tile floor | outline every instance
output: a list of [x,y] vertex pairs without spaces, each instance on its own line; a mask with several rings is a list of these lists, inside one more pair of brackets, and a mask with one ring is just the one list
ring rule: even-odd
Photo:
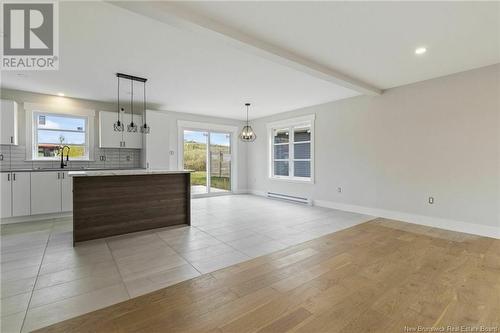
[[72,227],[70,219],[63,219],[4,225],[1,229],[1,332],[26,332],[129,299],[176,283],[266,254],[370,220],[372,217],[328,209],[294,204],[248,195],[233,195],[196,199],[192,200],[192,227],[176,227],[159,229],[81,243],[72,248]]

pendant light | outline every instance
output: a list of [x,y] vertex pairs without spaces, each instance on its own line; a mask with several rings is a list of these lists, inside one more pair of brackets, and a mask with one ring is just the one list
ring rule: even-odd
[[124,130],[124,126],[123,122],[120,121],[120,110],[124,110],[122,109],[120,109],[120,78],[121,77],[117,76],[118,84],[118,89],[117,94],[118,98],[117,111],[117,120],[114,124],[114,131],[121,132],[125,131]]
[[251,142],[255,141],[256,137],[256,135],[251,126],[249,126],[248,114],[249,110],[250,103],[245,103],[246,109],[246,124],[243,128],[239,136],[241,141],[246,142]]
[[133,122],[134,118],[133,101],[133,97],[134,93],[133,86],[134,80],[130,80],[131,84],[131,98],[130,102],[131,114],[131,122],[127,127],[127,131],[130,132],[137,132],[137,125]]
[[[125,79],[130,80],[131,90],[130,108],[131,114],[131,123],[127,125],[127,132],[131,132],[133,133],[137,132],[140,127],[140,133],[146,134],[150,134],[150,128],[146,122],[146,83],[147,79],[145,78],[130,75],[121,73],[117,73],[116,75],[118,79],[118,111],[118,118],[114,125],[114,130],[120,132],[124,131],[124,125],[123,121],[120,121],[120,114],[123,113],[124,109],[120,107],[120,79]],[[143,100],[143,124],[139,127],[138,124],[134,123],[134,81],[142,82],[144,91]]]
[[146,119],[146,81],[144,81],[143,84],[144,89],[143,96],[143,124],[141,127],[141,133],[148,134],[150,133],[150,128],[147,124]]

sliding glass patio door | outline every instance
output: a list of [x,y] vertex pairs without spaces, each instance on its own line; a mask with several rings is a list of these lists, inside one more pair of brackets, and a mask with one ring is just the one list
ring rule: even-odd
[[185,169],[195,170],[191,175],[191,191],[193,195],[214,194],[219,194],[231,192],[231,134],[229,133],[210,131],[205,130],[185,129],[183,133],[184,140],[183,145],[183,165]]

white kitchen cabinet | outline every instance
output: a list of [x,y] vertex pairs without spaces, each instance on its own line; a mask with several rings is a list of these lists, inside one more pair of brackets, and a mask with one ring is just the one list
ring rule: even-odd
[[0,180],[0,193],[1,209],[0,216],[3,218],[12,217],[12,195],[11,174],[8,172],[2,172]]
[[134,133],[127,131],[127,126],[131,121],[131,114],[121,112],[120,120],[123,122],[124,130],[123,132],[114,131],[114,124],[117,120],[117,113],[115,112],[99,111],[99,148],[125,148],[142,149],[143,146],[142,141],[142,134],[140,131],[140,127],[142,124],[142,117],[134,114],[134,123],[136,123],[138,127],[138,131]]
[[55,213],[61,211],[61,172],[52,172],[35,172],[31,173],[31,215],[38,214]]
[[170,120],[168,115],[164,113],[153,111],[147,111],[147,121],[151,129],[150,134],[145,135],[145,153],[146,167],[152,169],[157,169],[168,170],[170,161],[169,150],[169,132],[165,129],[168,129]]
[[64,212],[72,211],[73,209],[73,199],[72,182],[72,178],[68,176],[68,172],[67,171],[65,172],[61,172],[61,211]]
[[131,121],[131,114],[125,114],[124,118],[126,122],[125,125],[125,129],[123,133],[123,148],[142,149],[143,145],[142,140],[143,135],[140,131],[140,127],[143,125],[142,120],[142,116],[134,115],[134,122],[138,127],[137,132],[127,132],[127,126]]
[[31,174],[28,172],[14,172],[11,174],[12,194],[12,216],[23,216],[30,215],[31,211],[31,200],[30,196],[31,178]]
[[[122,132],[114,131],[114,124],[117,120],[117,114],[113,112],[99,111],[99,148],[118,148],[122,147],[123,137]],[[122,117],[121,115],[120,119],[123,120]]]
[[11,145],[18,145],[18,122],[17,103],[13,101],[7,100],[1,100],[0,123],[0,144]]

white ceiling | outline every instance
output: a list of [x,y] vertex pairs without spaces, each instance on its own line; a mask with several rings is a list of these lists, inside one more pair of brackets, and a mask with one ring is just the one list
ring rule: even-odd
[[[60,71],[23,72],[28,76],[19,76],[14,72],[2,72],[2,87],[52,94],[63,91],[67,96],[106,101],[116,101],[116,71],[148,77],[148,99],[156,108],[238,119],[244,119],[244,102],[252,102],[251,119],[357,95],[356,91],[295,69],[233,45],[223,39],[211,38],[177,25],[171,25],[108,3],[96,2],[60,2]],[[211,19],[261,40],[379,88],[388,88],[500,62],[500,3],[434,3],[278,2],[184,2],[175,6]],[[422,45],[428,48],[428,53],[420,57],[413,55],[414,48]]]
[[[380,88],[385,89],[459,72],[500,62],[500,2],[457,2],[453,1],[435,2],[420,1],[354,2],[331,1],[317,2],[298,1],[280,2],[237,2],[183,2],[182,7],[203,15],[273,44],[301,55]],[[420,57],[414,56],[414,50],[421,46],[427,47],[428,53]]]

